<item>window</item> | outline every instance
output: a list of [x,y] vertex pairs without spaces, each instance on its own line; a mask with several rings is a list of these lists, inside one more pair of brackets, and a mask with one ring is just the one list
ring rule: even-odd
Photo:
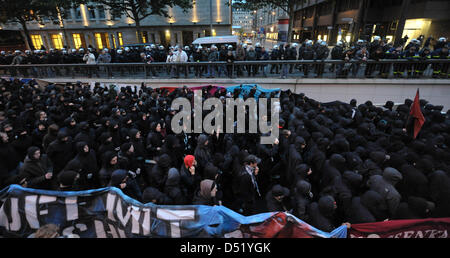
[[71,9],[66,9],[68,10],[62,10],[62,13],[64,13],[66,21],[67,20],[71,20],[73,19],[71,11]]
[[95,38],[97,45],[98,49],[103,49],[103,45],[101,35],[100,33],[95,33]]
[[43,44],[42,38],[41,35],[31,35],[32,42],[35,49],[41,49],[41,48]]
[[117,45],[115,35],[111,34],[113,44],[114,48],[117,48]]
[[97,6],[97,7],[99,15],[99,19],[104,20],[105,20],[105,10],[104,6],[101,5]]
[[63,48],[62,35],[60,34],[51,34],[51,38],[53,45],[54,48],[57,49],[61,49]]
[[95,12],[95,8],[93,6],[89,6],[87,7],[88,15],[89,20],[95,20],[96,18]]
[[83,46],[82,45],[81,35],[77,33],[73,33],[75,34],[72,34],[73,39],[75,48],[78,49]]
[[147,31],[143,31],[142,34],[142,41],[143,43],[147,43],[148,41],[148,36]]
[[122,47],[123,43],[122,33],[120,32],[117,33],[119,44],[120,47],[121,45]]
[[82,19],[81,11],[80,7],[77,7],[75,11],[75,18],[77,21],[81,21]]
[[109,36],[108,33],[104,33],[103,36],[104,34],[104,42],[106,43],[106,47],[109,49],[111,49],[111,45],[109,40]]

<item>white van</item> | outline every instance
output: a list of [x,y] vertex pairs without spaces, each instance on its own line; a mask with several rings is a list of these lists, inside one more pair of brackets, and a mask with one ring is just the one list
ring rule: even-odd
[[223,45],[232,45],[235,50],[238,43],[239,45],[239,37],[237,36],[216,36],[214,37],[204,37],[195,39],[192,44],[196,47],[199,45],[209,48],[212,44],[220,48],[222,44]]

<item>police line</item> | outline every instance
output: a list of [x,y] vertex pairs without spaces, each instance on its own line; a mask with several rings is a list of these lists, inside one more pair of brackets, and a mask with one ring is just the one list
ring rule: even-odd
[[219,237],[224,238],[271,237],[270,232],[280,235],[279,228],[273,225],[288,225],[294,228],[295,235],[286,235],[285,237],[347,238],[347,229],[344,225],[329,233],[318,230],[290,214],[269,212],[245,217],[223,206],[215,206],[193,205],[181,206],[155,205],[151,203],[143,204],[123,194],[119,188],[109,187],[93,190],[70,192],[51,191],[26,188],[16,185],[11,185],[0,191],[0,234],[5,237],[27,237],[43,225],[51,223],[58,225],[63,235],[77,235],[82,238],[122,238],[145,237],[174,237],[200,238]]

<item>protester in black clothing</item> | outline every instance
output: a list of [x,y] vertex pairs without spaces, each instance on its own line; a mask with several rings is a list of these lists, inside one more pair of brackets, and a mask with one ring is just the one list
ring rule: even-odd
[[158,205],[170,205],[171,203],[171,199],[165,194],[161,192],[157,189],[153,187],[148,187],[143,191],[142,196],[143,203],[152,203]]
[[201,180],[201,178],[196,172],[196,166],[197,164],[194,156],[192,155],[186,155],[185,159],[184,157],[184,162],[180,169],[180,187],[184,195],[185,196],[186,196],[188,200],[192,200],[193,199],[195,190],[197,189]]
[[200,187],[195,195],[193,199],[193,204],[198,205],[205,205],[214,206],[218,204],[216,200],[217,186],[214,181],[209,179],[204,180],[200,182]]
[[124,194],[130,197],[139,201],[141,201],[142,195],[142,194],[135,180],[132,175],[130,175],[126,170],[118,169],[120,170],[116,170],[112,173],[110,182],[109,182],[108,186],[111,186],[119,188]]
[[250,215],[255,213],[256,206],[256,199],[261,197],[261,192],[260,194],[256,176],[258,175],[259,171],[258,164],[262,161],[254,155],[248,155],[245,159],[242,165],[238,175],[238,192],[236,198],[236,205],[239,212],[245,215]]
[[78,172],[80,175],[79,184],[80,188],[85,189],[90,189],[98,187],[98,169],[96,155],[94,150],[89,147],[88,143],[84,142],[76,143],[77,154],[72,160],[68,162],[64,169],[65,170],[72,170]]
[[[130,87],[103,89],[97,85],[92,91],[79,83],[62,86],[52,85],[40,89],[33,80],[28,82],[0,80],[0,124],[0,170],[3,187],[15,183],[30,187],[26,181],[17,177],[22,162],[26,161],[28,169],[33,162],[18,154],[23,147],[17,133],[26,131],[31,137],[31,144],[39,142],[43,132],[33,133],[34,126],[45,125],[45,115],[52,131],[42,138],[42,154],[46,153],[55,167],[48,190],[67,190],[73,179],[74,173],[66,178],[68,183],[61,183],[57,174],[73,171],[80,174],[71,189],[93,189],[107,186],[115,171],[123,167],[125,172],[118,173],[114,185],[132,186],[130,196],[140,196],[139,191],[149,188],[149,200],[165,205],[172,202],[162,193],[169,182],[170,195],[176,199],[181,196],[186,200],[177,203],[191,204],[202,179],[214,180],[217,190],[214,204],[224,205],[246,215],[268,211],[264,199],[274,186],[278,184],[290,190],[292,203],[281,209],[277,202],[270,202],[278,210],[288,210],[304,221],[330,230],[344,222],[381,221],[389,218],[448,217],[450,199],[449,190],[449,140],[450,112],[443,114],[443,106],[434,106],[422,99],[419,104],[426,121],[416,139],[412,138],[407,121],[413,100],[397,106],[392,101],[381,107],[369,101],[360,104],[353,100],[348,103],[338,101],[322,103],[304,95],[285,91],[259,95],[259,99],[266,97],[278,97],[280,101],[275,106],[280,109],[279,138],[268,145],[259,144],[260,134],[229,134],[205,132],[201,134],[191,133],[174,134],[169,123],[177,111],[168,109],[175,98],[185,97],[192,101],[193,91],[188,88],[169,90],[142,86],[139,91]],[[241,95],[245,99],[256,95],[256,88],[248,92],[238,89],[234,92],[204,86],[203,97],[215,96],[224,103]],[[331,208],[329,199],[320,201],[323,196],[330,196],[335,200],[337,209]],[[207,198],[199,202],[212,204],[205,187],[202,196]],[[92,181],[86,185],[83,180],[92,170]],[[178,174],[172,169],[170,180],[168,180],[170,168],[179,169]],[[143,147],[141,138],[147,139]],[[47,174],[40,169],[40,176]],[[209,111],[199,115],[205,116]]]
[[180,185],[180,176],[179,171],[175,168],[170,168],[168,172],[167,177],[164,188],[164,193],[172,200],[171,204],[176,205],[183,205],[187,204],[189,200],[187,200],[186,196],[184,196],[181,190]]
[[290,212],[292,207],[291,206],[290,192],[289,189],[280,185],[274,185],[270,191],[268,191],[265,197],[267,209],[269,211],[275,211]]
[[57,190],[60,191],[76,191],[80,190],[77,184],[78,184],[78,180],[80,176],[76,171],[70,170],[65,170],[61,172],[58,175],[57,179],[59,184]]
[[51,163],[45,154],[41,154],[40,148],[33,146],[28,149],[27,154],[24,163],[23,167],[21,167],[17,182],[18,183],[25,187],[35,188],[39,189],[52,190],[52,185],[51,180],[53,176],[53,168]]
[[108,151],[104,153],[102,166],[99,172],[99,186],[102,187],[106,187],[110,180],[111,180],[111,176],[113,172],[119,168],[118,161],[118,157],[116,152],[112,151]]
[[72,141],[68,135],[65,131],[60,130],[57,135],[57,139],[50,144],[47,150],[47,154],[49,158],[53,163],[54,169],[55,174],[58,174],[74,156],[75,154]]

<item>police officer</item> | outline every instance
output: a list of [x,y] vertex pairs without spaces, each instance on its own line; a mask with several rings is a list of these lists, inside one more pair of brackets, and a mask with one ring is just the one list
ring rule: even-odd
[[[311,40],[310,40],[306,42],[305,48],[302,49],[301,53],[299,53],[299,60],[315,60],[316,58],[316,53],[313,48],[313,45]],[[308,64],[303,64],[304,77],[307,78],[309,73],[309,69],[310,65]]]
[[420,59],[422,62],[418,64],[416,66],[414,77],[417,78],[418,78],[422,77],[424,72],[428,66],[428,65],[429,64],[422,61],[430,60],[431,58],[431,51],[427,46],[420,51],[419,52]]
[[[127,61],[122,49],[119,49],[115,52],[117,53],[115,58],[116,63],[126,63]],[[124,74],[124,68],[123,66],[119,66],[120,74],[122,77]]]
[[324,70],[325,65],[323,62],[324,60],[328,58],[329,53],[329,49],[327,44],[326,41],[322,41],[316,51],[316,60],[321,61],[323,61],[322,62],[316,65],[316,78],[322,77]]
[[[410,46],[408,50],[406,50],[404,54],[404,58],[412,62],[416,62],[420,60],[420,57],[417,50],[416,46]],[[415,63],[409,63],[411,64],[407,64],[407,70],[408,78],[412,78],[413,77],[413,73],[417,64]]]
[[[446,78],[448,77],[448,73],[449,65],[448,63],[438,64],[440,63],[436,63],[432,65],[433,73],[433,78],[438,78],[439,76],[442,78]],[[443,45],[445,46],[432,52],[432,59],[449,59],[449,49],[448,45]]]
[[[342,41],[338,41],[336,44],[336,46],[332,49],[331,54],[331,59],[334,60],[344,60],[345,56],[344,50],[343,43]],[[334,71],[334,67],[336,67],[336,75],[337,77],[341,77],[342,76],[342,72],[343,64],[339,64],[335,65],[333,64],[330,70],[333,71]]]
[[[403,53],[402,46],[399,45],[390,49],[386,52],[386,58],[395,60],[402,59],[404,58]],[[394,63],[393,66],[393,73],[394,77],[399,78],[401,78],[402,77],[406,66],[402,63]]]
[[[275,61],[280,59],[280,55],[279,46],[277,45],[275,45],[272,50],[270,56],[270,60]],[[270,73],[273,74],[275,68],[277,75],[279,72],[279,64],[272,64],[271,66]]]
[[[298,44],[297,43],[293,43],[291,46],[287,46],[287,50],[286,48],[287,54],[287,59],[285,60],[297,60],[297,48]],[[289,69],[289,73],[291,73],[293,72],[294,64],[290,64]]]

